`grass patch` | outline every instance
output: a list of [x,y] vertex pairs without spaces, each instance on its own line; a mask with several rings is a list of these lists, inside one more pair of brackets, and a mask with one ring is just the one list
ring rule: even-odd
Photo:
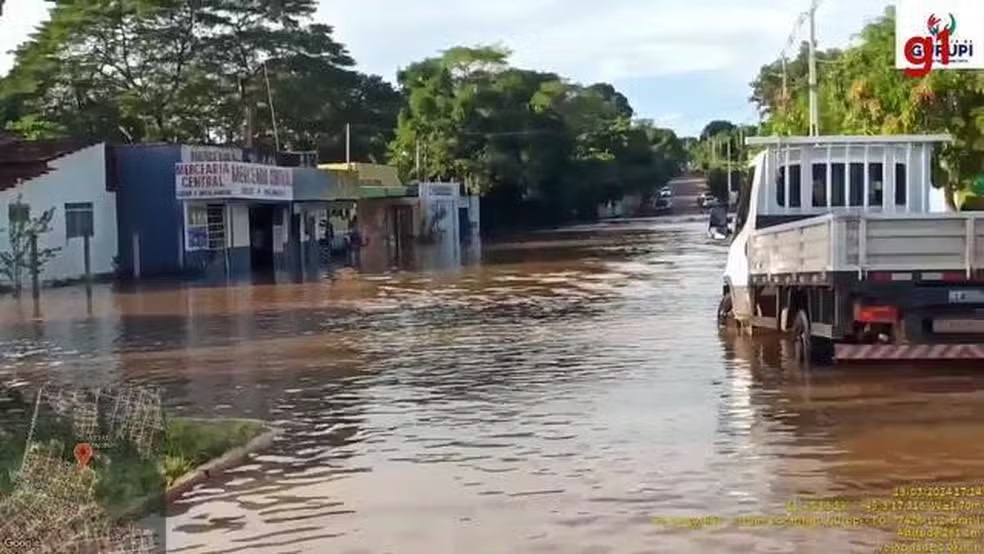
[[[128,442],[116,441],[107,446],[96,446],[96,454],[90,463],[99,480],[95,492],[97,501],[104,507],[112,518],[123,517],[139,506],[155,510],[162,508],[165,489],[181,476],[235,448],[243,446],[267,430],[260,422],[237,420],[200,420],[171,418],[165,420],[164,430],[157,447],[150,456],[143,456]],[[20,409],[5,413],[0,409],[0,500],[16,488],[15,474],[21,466],[29,424],[29,410]],[[34,433],[34,440],[65,461],[75,463],[74,448],[78,441],[68,418],[40,418]],[[5,403],[0,398],[0,408]]]
[[266,428],[258,422],[238,420],[216,420],[212,421],[184,419],[171,419],[166,426],[163,454],[159,472],[165,477],[168,486],[184,474],[234,448],[243,446],[264,432]]

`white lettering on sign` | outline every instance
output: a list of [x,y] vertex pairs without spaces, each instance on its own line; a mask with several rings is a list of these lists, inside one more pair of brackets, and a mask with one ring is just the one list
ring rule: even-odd
[[234,199],[267,199],[289,201],[293,199],[293,174],[292,169],[239,162],[192,162],[175,164],[176,198],[183,199],[229,198]]
[[209,146],[182,146],[182,162],[215,162],[220,161],[239,162],[243,162],[243,154],[241,149]]
[[424,197],[453,197],[459,195],[459,185],[456,183],[420,183],[418,186],[419,196]]

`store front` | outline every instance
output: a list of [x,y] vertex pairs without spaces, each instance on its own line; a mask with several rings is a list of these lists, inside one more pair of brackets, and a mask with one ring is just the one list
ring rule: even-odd
[[287,259],[291,203],[293,199],[293,171],[289,168],[230,161],[200,161],[175,164],[175,194],[183,209],[183,266],[189,270],[212,276],[240,276],[260,274],[275,274],[288,269]]

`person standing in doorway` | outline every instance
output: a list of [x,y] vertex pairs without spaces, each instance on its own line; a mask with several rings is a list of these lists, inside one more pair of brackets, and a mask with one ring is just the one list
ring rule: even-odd
[[353,215],[349,222],[349,247],[350,265],[357,268],[360,249],[362,245],[362,241],[358,226],[358,219],[356,215]]

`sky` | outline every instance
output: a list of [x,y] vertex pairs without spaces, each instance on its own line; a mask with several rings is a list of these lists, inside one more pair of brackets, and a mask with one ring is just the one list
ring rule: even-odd
[[[513,52],[512,63],[521,67],[554,72],[581,83],[610,82],[628,97],[638,116],[647,118],[682,135],[696,135],[710,119],[723,119],[741,123],[757,122],[755,107],[748,102],[750,83],[761,66],[779,57],[800,13],[809,7],[809,0],[574,0],[424,0],[416,2],[401,0],[321,0],[316,20],[334,26],[336,39],[346,45],[362,71],[378,74],[393,82],[398,69],[455,45],[502,44]],[[818,48],[846,46],[867,22],[881,14],[891,0],[821,0],[816,19]],[[47,4],[41,0],[6,0],[0,20],[0,74],[6,74],[13,62],[9,51],[25,40],[47,14]],[[807,38],[807,27],[799,30],[796,43]]]

